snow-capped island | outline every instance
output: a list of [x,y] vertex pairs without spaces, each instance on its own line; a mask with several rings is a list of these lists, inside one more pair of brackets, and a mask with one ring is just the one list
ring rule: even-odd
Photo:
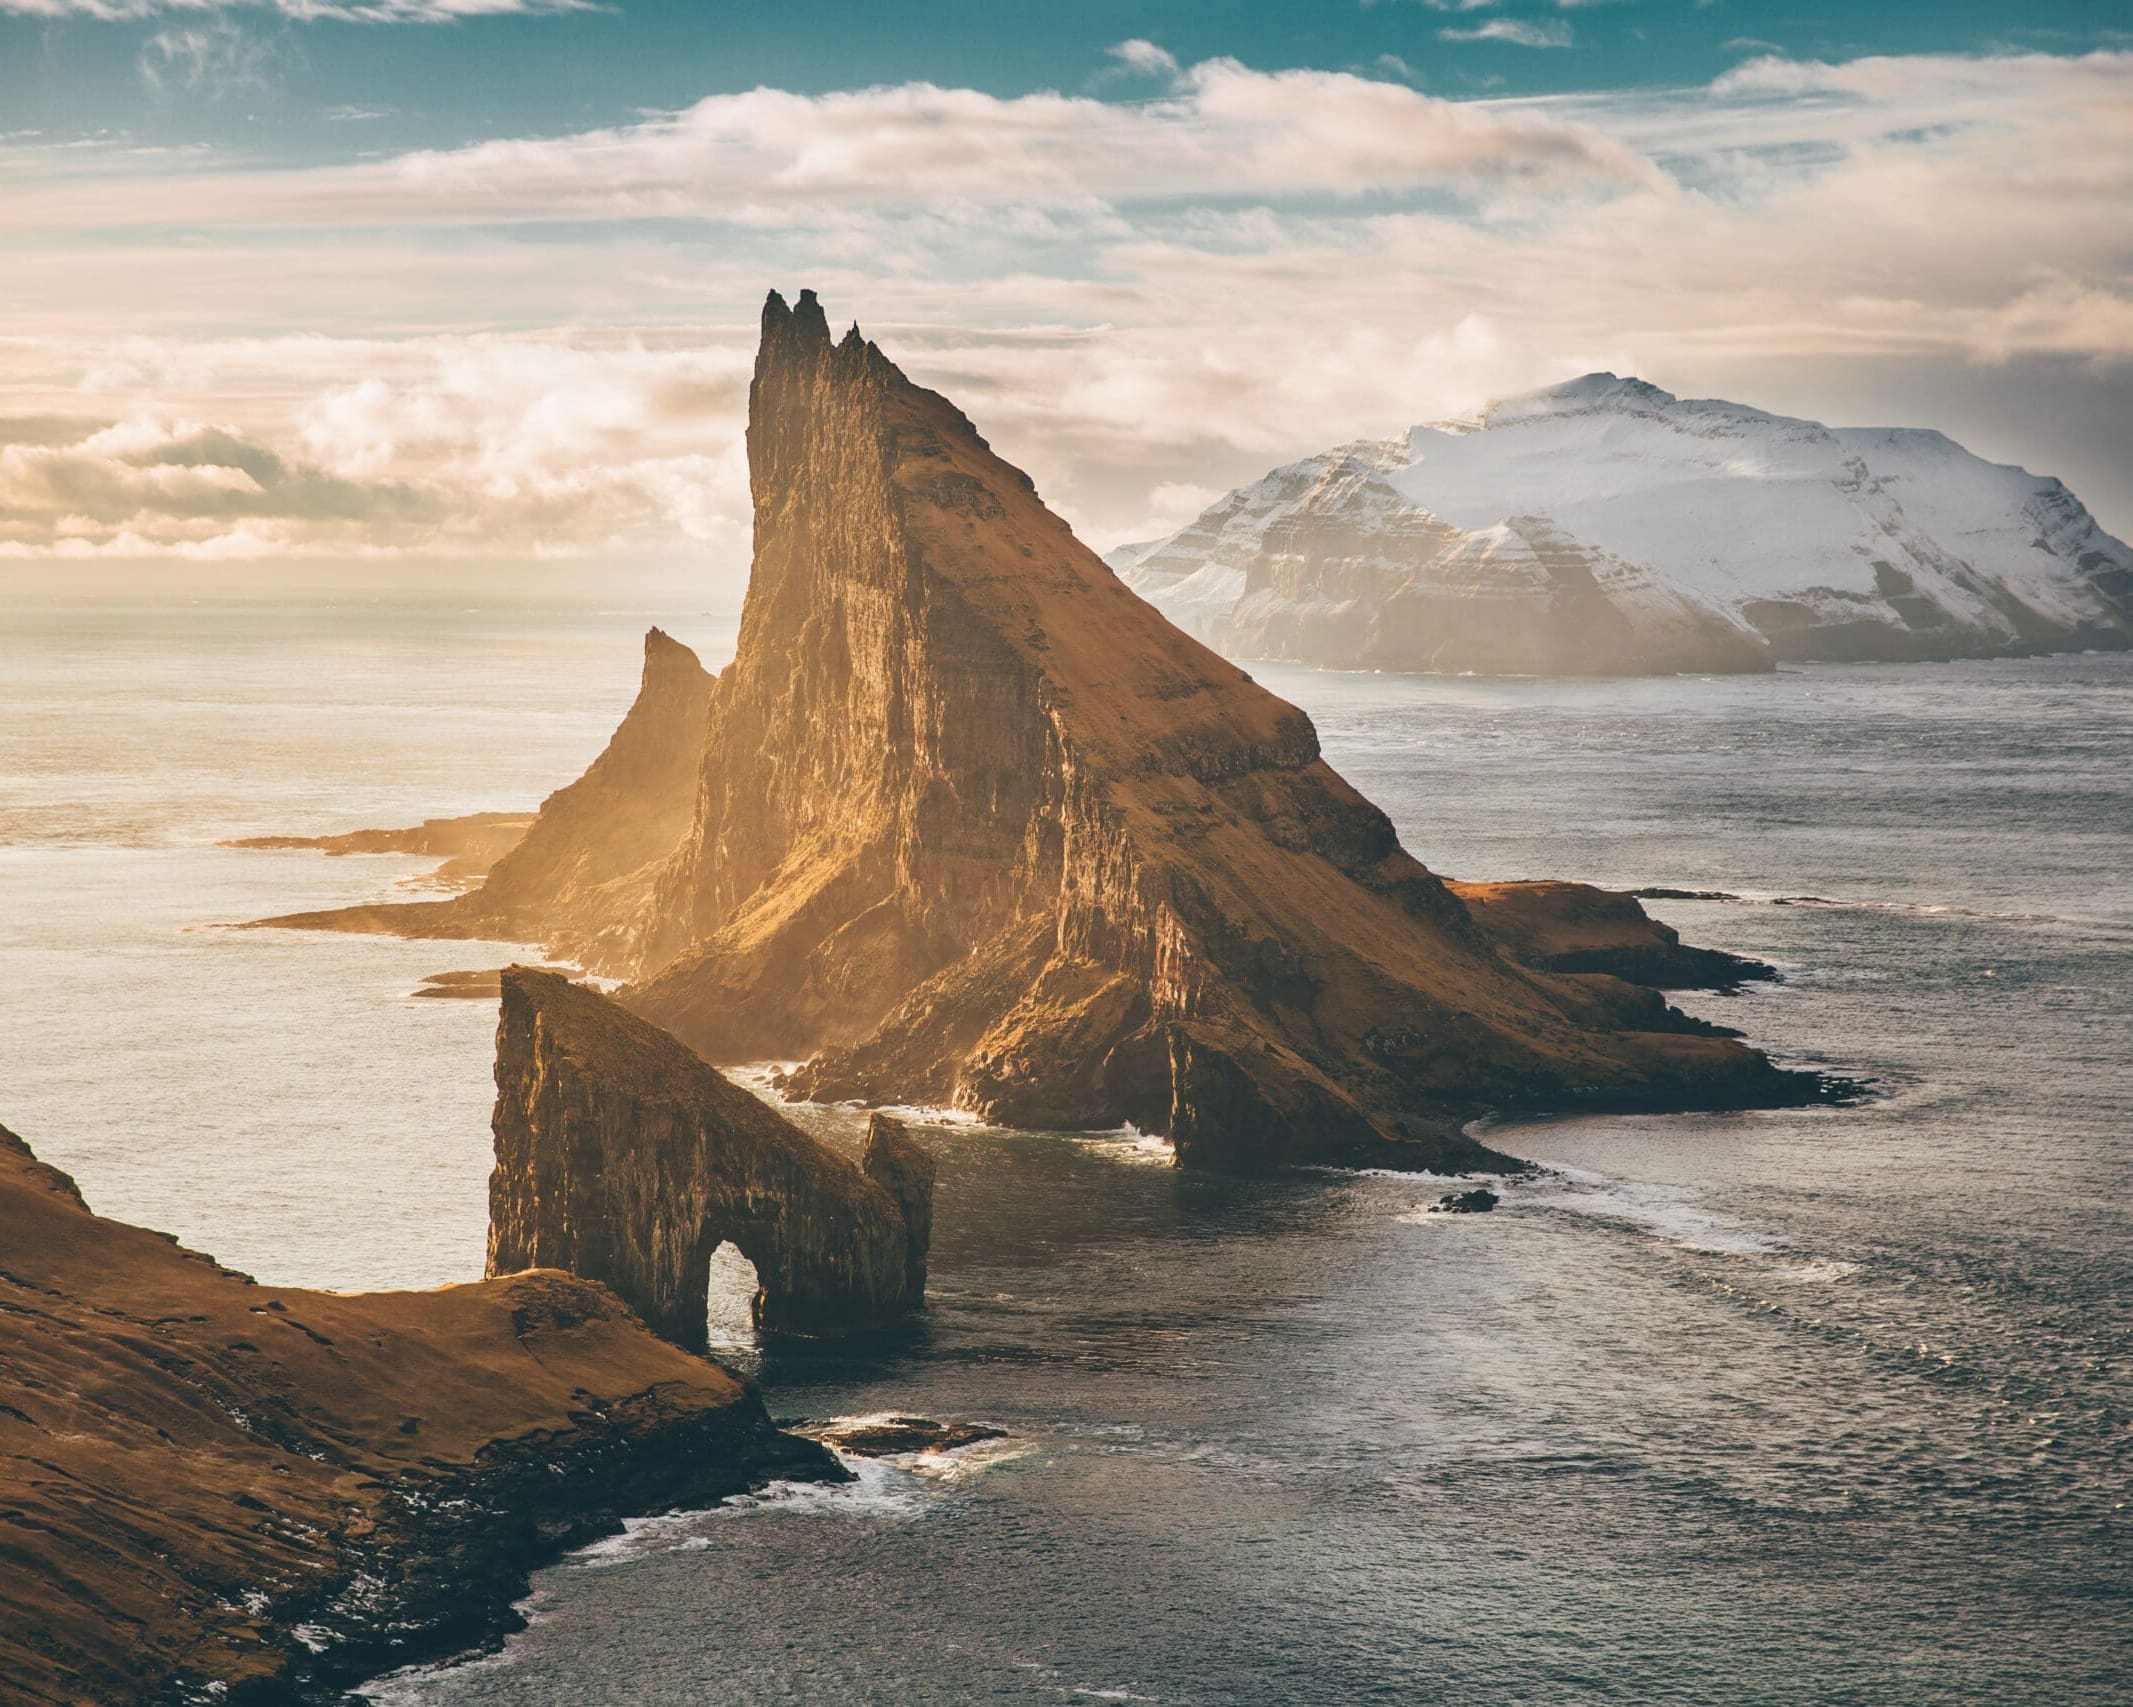
[[1226,496],[1168,539],[1121,547],[1106,560],[1178,625],[1237,659],[1282,659],[1339,668],[1508,674],[1588,675],[1760,671],[1786,660],[1920,660],[2133,647],[2133,549],[2103,530],[2061,481],[1981,460],[1936,430],[1832,428],[1723,401],[1682,399],[1639,380],[1599,372],[1381,441],[1360,441],[1284,466]]

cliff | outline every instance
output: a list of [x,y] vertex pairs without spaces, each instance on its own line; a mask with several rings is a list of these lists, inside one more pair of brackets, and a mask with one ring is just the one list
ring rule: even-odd
[[1598,372],[1383,441],[1348,444],[1278,469],[1220,499],[1174,535],[1111,554],[1130,584],[1198,637],[1239,658],[1277,658],[1341,668],[1487,673],[1636,674],[1769,669],[1781,659],[1910,661],[2133,646],[2133,549],[2104,531],[2061,481],[1986,462],[1934,430],[1832,428],[1719,400],[1683,399],[1636,379]]
[[340,1699],[340,1687],[403,1664],[465,1648],[513,1627],[531,1568],[638,1513],[714,1500],[771,1476],[836,1476],[834,1462],[812,1444],[780,1434],[738,1379],[650,1334],[604,1287],[548,1271],[425,1292],[350,1295],[261,1286],[158,1233],[94,1216],[70,1179],[0,1132],[0,1693],[7,1702],[121,1704],[179,1699],[272,1703]]
[[[658,869],[692,823],[711,679],[690,649],[655,628],[648,632],[639,694],[603,752],[579,779],[549,795],[529,823],[523,818],[494,848],[481,885],[449,900],[377,904],[288,915],[257,921],[263,927],[319,929],[448,938],[488,938],[539,943],[551,953],[598,971],[627,972],[629,945]],[[307,844],[295,838],[255,838],[242,846],[323,845],[330,851],[360,851],[397,833],[372,831]]]
[[876,1115],[858,1167],[713,1070],[675,1040],[605,997],[551,973],[516,966],[503,973],[488,1270],[493,1276],[531,1267],[559,1268],[609,1284],[658,1334],[699,1351],[706,1344],[708,1266],[717,1247],[730,1241],[755,1265],[760,1284],[754,1316],[764,1331],[834,1334],[880,1326],[921,1305],[930,1230],[934,1161],[895,1121]]
[[819,305],[767,302],[748,425],[756,552],[736,659],[712,687],[695,820],[660,877],[636,958],[650,976],[625,994],[630,1005],[716,1059],[812,1056],[787,1087],[804,1097],[949,1103],[1006,1123],[1060,1128],[1134,1122],[1172,1135],[1181,1161],[1242,1168],[1334,1160],[1434,1167],[1490,1164],[1458,1126],[1485,1107],[1679,1107],[1799,1101],[1817,1088],[1611,978],[1537,971],[1504,952],[1447,887],[1401,849],[1389,821],[1322,762],[1310,720],[1159,617],[1083,546],[948,400],[915,385],[856,330],[834,343]]

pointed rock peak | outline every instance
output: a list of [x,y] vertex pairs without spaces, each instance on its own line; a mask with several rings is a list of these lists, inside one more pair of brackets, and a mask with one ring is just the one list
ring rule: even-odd
[[756,374],[757,382],[784,368],[807,369],[833,346],[825,314],[813,289],[802,289],[791,308],[775,289],[767,294],[763,311]]

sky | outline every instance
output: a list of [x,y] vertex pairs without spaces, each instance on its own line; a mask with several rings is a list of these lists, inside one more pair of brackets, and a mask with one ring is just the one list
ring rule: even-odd
[[766,289],[813,287],[923,382],[945,389],[1097,548],[1162,532],[1277,463],[1601,368],[1836,424],[1938,426],[1982,455],[2062,476],[2114,532],[2133,535],[2133,1],[1370,0],[859,4],[807,0],[0,0],[0,576],[146,568],[182,586],[231,565],[328,580],[434,575],[591,583],[668,568],[737,588],[749,551],[742,415],[757,312]]

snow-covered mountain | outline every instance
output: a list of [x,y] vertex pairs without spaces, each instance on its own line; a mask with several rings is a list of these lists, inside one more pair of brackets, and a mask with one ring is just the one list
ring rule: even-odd
[[1353,443],[1278,469],[1222,499],[1170,538],[1113,551],[1110,564],[1175,622],[1232,656],[1346,667],[1491,673],[1626,674],[1767,669],[1780,659],[1913,660],[2133,646],[2133,549],[2102,530],[2061,482],[1981,460],[1935,430],[1830,428],[1718,400],[1683,400],[1641,381],[1596,373],[1385,441]]

